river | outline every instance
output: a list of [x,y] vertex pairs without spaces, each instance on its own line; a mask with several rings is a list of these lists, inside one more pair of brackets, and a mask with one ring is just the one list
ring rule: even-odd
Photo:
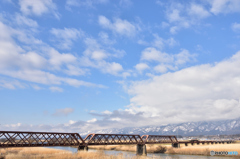
[[[222,156],[224,157],[216,156],[207,156],[191,155],[175,155],[171,154],[155,153],[148,153],[147,156],[149,157],[153,156],[158,157],[158,156],[162,158],[160,159],[232,159],[232,157]],[[118,155],[116,154],[122,153],[123,156],[128,156],[128,157],[137,155],[136,154],[136,152],[123,151],[107,150],[102,150],[100,151],[104,151],[105,154],[114,155]],[[50,147],[48,148],[53,148],[58,149],[71,151],[71,152],[75,153],[77,152],[77,148],[69,147]],[[96,152],[100,150],[90,149],[87,151],[92,152]]]

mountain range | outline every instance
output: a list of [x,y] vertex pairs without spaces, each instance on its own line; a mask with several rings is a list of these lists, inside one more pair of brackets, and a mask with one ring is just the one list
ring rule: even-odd
[[[190,122],[180,123],[176,124],[172,124],[156,126],[133,127],[120,128],[106,129],[95,131],[94,133],[115,134],[137,134],[144,135],[142,134],[155,135],[177,135],[186,136],[207,135],[225,135],[240,134],[240,118],[236,118],[238,119],[225,120],[215,121],[210,121]],[[79,134],[82,136],[86,136],[89,132],[83,132]]]

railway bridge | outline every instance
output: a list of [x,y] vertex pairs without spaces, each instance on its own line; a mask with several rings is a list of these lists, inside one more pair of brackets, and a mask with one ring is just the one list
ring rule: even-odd
[[77,146],[79,150],[83,150],[88,151],[88,146],[95,145],[137,145],[136,151],[137,155],[147,155],[146,144],[155,144],[170,143],[174,147],[180,147],[180,144],[185,144],[186,147],[189,144],[198,144],[203,143],[201,144],[226,143],[230,143],[233,141],[178,141],[176,136],[155,135],[145,135],[141,136],[136,134],[88,134],[84,140],[78,133],[69,133],[47,132],[39,132],[17,131],[0,131],[0,148],[25,147],[39,147],[62,146]]

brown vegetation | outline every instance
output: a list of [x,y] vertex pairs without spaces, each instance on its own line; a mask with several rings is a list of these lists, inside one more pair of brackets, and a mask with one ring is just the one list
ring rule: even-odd
[[[181,145],[180,148],[176,148],[168,147],[166,153],[172,154],[176,154],[193,155],[205,155],[209,156],[210,155],[210,151],[238,151],[236,152],[240,153],[240,144],[215,144],[213,145],[201,145],[187,146]],[[238,156],[233,155],[233,156],[238,157],[240,157],[240,154],[236,155]]]
[[[6,148],[4,149],[0,149],[0,153],[3,159],[49,159],[49,158],[52,159],[126,159],[124,158],[133,159],[146,159],[150,158],[150,157],[137,156],[124,155],[121,153],[117,155],[108,155],[103,152],[104,151],[92,152],[87,152],[81,151],[77,153],[72,153],[68,151],[62,150],[58,150],[50,148]],[[154,158],[155,157],[151,157],[152,158]]]
[[[180,148],[172,148],[172,146],[168,144],[158,145],[160,144],[147,145],[147,153],[164,153],[173,154],[192,155],[204,155],[208,156],[210,155],[210,151],[237,151],[239,154],[236,156],[240,157],[240,143],[235,143],[233,144],[218,144],[210,145],[212,144],[206,145],[208,144],[202,145],[203,144],[197,145],[190,145],[186,146],[183,144],[181,144]],[[136,145],[114,145],[110,146],[91,146],[90,148],[101,150],[108,150],[127,151],[136,151]]]

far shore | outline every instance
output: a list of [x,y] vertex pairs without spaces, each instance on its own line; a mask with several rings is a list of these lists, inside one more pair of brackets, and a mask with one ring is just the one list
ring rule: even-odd
[[[77,153],[73,153],[69,151],[65,150],[60,150],[52,148],[36,147],[14,148],[0,148],[0,159],[41,159],[45,158],[58,159],[96,159],[94,158],[101,159],[123,159],[127,158],[132,159],[148,159],[149,157],[140,156],[136,156],[128,155],[130,156],[125,156],[121,153],[117,155],[111,155],[105,154],[103,150],[131,151],[134,152],[136,151],[136,145],[113,145],[109,146],[89,146],[90,149],[96,149],[101,151],[93,152],[89,152],[81,151]],[[172,148],[170,144],[161,144],[147,145],[147,153],[165,153],[169,154],[192,155],[200,155],[209,156],[211,151],[236,151],[240,153],[240,143],[233,143],[231,144],[218,144],[210,145],[212,144],[206,145],[193,145],[186,146],[183,144],[180,145],[180,148]],[[231,155],[235,158],[240,158],[240,154],[237,155]]]
[[[147,153],[163,153],[172,154],[191,155],[199,155],[210,156],[210,151],[225,151],[232,152],[230,151],[238,152],[238,155],[230,155],[234,157],[240,158],[240,143],[233,143],[231,144],[215,144],[211,145],[211,144],[190,145],[186,146],[183,144],[180,145],[180,148],[174,148],[169,144],[153,144],[147,145]],[[108,146],[89,146],[90,149],[105,150],[128,151],[136,152],[136,145],[110,145]]]

